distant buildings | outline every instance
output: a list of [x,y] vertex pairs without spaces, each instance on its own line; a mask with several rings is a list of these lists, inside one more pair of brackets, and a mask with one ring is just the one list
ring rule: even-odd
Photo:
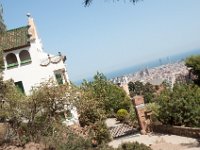
[[163,82],[165,82],[170,85],[169,86],[173,87],[173,86],[176,81],[183,82],[189,79],[189,71],[187,67],[185,66],[184,62],[177,62],[177,63],[162,65],[161,66],[149,69],[144,69],[146,70],[139,71],[133,74],[123,75],[125,76],[118,77],[111,79],[112,82],[116,84],[120,84],[121,86],[126,85],[130,82],[133,81],[131,82],[139,81],[145,83],[149,82],[150,83],[153,85],[158,85],[162,83]]
[[59,53],[56,56],[47,54],[43,50],[42,44],[37,32],[33,19],[30,15],[26,15],[28,16],[28,25],[10,30],[6,31],[5,33],[1,33],[0,40],[0,50],[3,51],[4,68],[3,75],[5,80],[13,79],[15,85],[19,87],[24,93],[29,94],[32,87],[36,86],[40,83],[47,80],[52,79],[58,83],[58,84],[62,84],[67,82],[69,83],[68,73],[67,72],[66,67],[64,63],[66,61],[66,57]]

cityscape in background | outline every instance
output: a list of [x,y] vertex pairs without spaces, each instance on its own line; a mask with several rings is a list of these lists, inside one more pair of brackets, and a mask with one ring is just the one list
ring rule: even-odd
[[[166,68],[171,67],[168,69],[172,69],[170,72],[177,71],[179,72],[181,70],[176,70],[173,68],[181,67],[183,72],[186,68],[184,64],[184,60],[188,57],[192,55],[200,54],[200,50],[198,49],[196,50],[194,50],[186,52],[179,54],[161,58],[157,59],[156,60],[140,64],[134,65],[130,67],[124,68],[120,70],[115,71],[108,73],[104,73],[105,76],[114,83],[116,84],[121,83],[123,84],[129,82],[133,80],[134,81],[138,80],[140,81],[147,80],[143,78],[148,78],[148,82],[150,80],[149,77],[146,77],[147,74],[146,73],[147,69],[150,73],[153,70],[160,70],[160,68],[162,68],[161,70],[166,70],[163,68]],[[77,85],[80,85],[83,81],[85,79],[83,79],[73,82]],[[91,81],[93,77],[89,77],[85,80]],[[159,78],[161,78],[165,79],[167,78],[161,77]],[[152,79],[155,77],[151,77]]]

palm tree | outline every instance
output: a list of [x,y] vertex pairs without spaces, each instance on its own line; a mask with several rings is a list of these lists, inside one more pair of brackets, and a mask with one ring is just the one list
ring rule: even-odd
[[[85,6],[89,6],[93,0],[84,0],[84,4]],[[130,2],[135,3],[140,0],[129,0]],[[121,1],[119,0],[112,0],[115,1]],[[124,1],[125,1],[126,0],[124,0]]]

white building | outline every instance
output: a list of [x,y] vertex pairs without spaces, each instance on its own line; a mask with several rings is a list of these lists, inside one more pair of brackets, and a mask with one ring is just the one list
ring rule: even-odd
[[58,84],[62,84],[67,82],[69,83],[68,73],[67,72],[66,67],[64,63],[67,58],[60,53],[56,56],[45,53],[43,49],[41,41],[38,36],[35,24],[34,23],[33,18],[28,15],[28,25],[18,28],[6,31],[5,33],[0,36],[0,48],[3,52],[4,66],[4,73],[3,71],[4,80],[12,79],[15,83],[21,90],[27,94],[29,94],[32,87],[36,86],[40,83],[51,79],[56,80]]

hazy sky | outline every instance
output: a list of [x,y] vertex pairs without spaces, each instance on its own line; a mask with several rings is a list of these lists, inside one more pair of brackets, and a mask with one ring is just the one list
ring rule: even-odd
[[49,53],[56,54],[60,51],[68,56],[67,65],[70,79],[74,81],[92,76],[98,71],[105,73],[131,66],[147,61],[152,60],[171,55],[200,48],[200,0],[144,0],[134,5],[127,0],[123,0],[113,3],[113,0],[95,0],[90,7],[83,7],[83,0],[0,0],[4,8],[4,19],[8,29],[14,28],[27,25],[27,20],[26,13],[29,12],[34,19],[41,39],[42,39],[44,50]]

